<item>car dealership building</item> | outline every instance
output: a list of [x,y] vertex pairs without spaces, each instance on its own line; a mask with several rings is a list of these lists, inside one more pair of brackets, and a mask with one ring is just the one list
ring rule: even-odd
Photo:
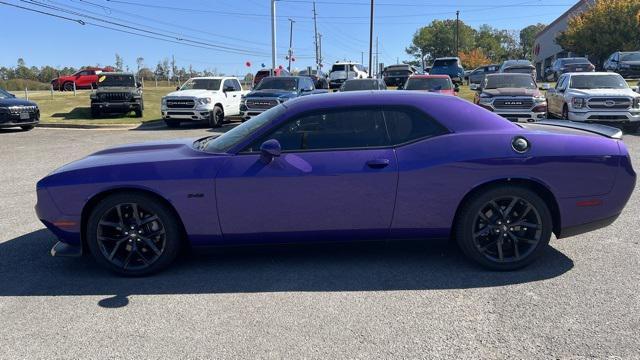
[[567,51],[557,44],[555,40],[556,36],[561,32],[567,29],[569,19],[573,16],[577,15],[586,10],[590,6],[598,0],[580,0],[573,6],[536,35],[533,48],[533,53],[534,65],[536,66],[537,74],[542,75],[545,68],[550,66],[558,58],[562,58],[576,56],[584,56],[584,54],[575,54]]

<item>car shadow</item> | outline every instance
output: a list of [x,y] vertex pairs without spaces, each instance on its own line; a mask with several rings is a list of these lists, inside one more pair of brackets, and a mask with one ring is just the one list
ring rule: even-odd
[[0,296],[44,296],[105,295],[98,305],[105,307],[118,307],[127,305],[129,295],[289,292],[380,291],[460,289],[503,286],[544,280],[562,275],[573,267],[573,261],[550,246],[541,260],[519,271],[509,272],[487,271],[467,261],[456,247],[445,241],[366,242],[343,244],[316,244],[289,246],[259,246],[195,250],[185,253],[168,269],[156,275],[140,278],[120,277],[100,267],[88,256],[80,258],[53,258],[48,253],[54,242],[52,234],[46,228],[0,243]]
[[167,127],[162,119],[147,121],[132,129],[129,130],[134,131],[178,131],[183,130],[206,129],[206,131],[218,133],[223,133],[234,128],[241,123],[239,119],[232,119],[231,120],[227,119],[220,128],[210,128],[207,122],[201,121],[188,121],[181,123],[179,127],[175,128]]

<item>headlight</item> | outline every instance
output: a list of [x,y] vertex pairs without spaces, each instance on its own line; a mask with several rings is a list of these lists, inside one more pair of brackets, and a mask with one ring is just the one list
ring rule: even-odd
[[581,109],[586,106],[586,98],[576,97],[572,99],[572,107],[576,109]]
[[534,103],[538,104],[541,103],[546,102],[546,98],[544,96],[540,96],[538,97],[534,97],[533,99]]
[[166,106],[167,100],[167,99],[163,97],[161,100],[161,105]]
[[211,98],[199,98],[198,101],[198,103],[203,105],[211,103]]
[[633,108],[638,109],[640,108],[640,97],[637,97],[633,99]]

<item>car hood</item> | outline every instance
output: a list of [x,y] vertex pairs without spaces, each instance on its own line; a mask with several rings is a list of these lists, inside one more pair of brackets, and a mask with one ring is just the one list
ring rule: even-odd
[[484,89],[482,93],[488,94],[492,96],[539,96],[541,92],[537,89],[513,88],[498,88],[496,89]]
[[114,87],[100,87],[95,91],[98,93],[104,93],[123,92],[136,92],[139,90],[135,87],[118,87],[112,86]]
[[276,97],[296,97],[298,94],[295,92],[285,90],[273,89],[265,89],[263,90],[255,90],[246,95],[246,98],[255,98]]
[[570,89],[570,93],[577,96],[608,96],[606,97],[625,96],[638,97],[639,95],[629,88],[625,89]]
[[10,98],[8,99],[0,99],[0,107],[22,106],[36,106],[38,105],[34,102],[28,100],[16,98]]
[[210,155],[193,149],[193,143],[198,139],[188,138],[183,138],[166,141],[158,141],[128,144],[109,148],[96,152],[78,160],[65,165],[55,170],[52,174],[70,172],[78,170],[108,166],[132,164],[139,163],[172,161],[177,160],[205,155]]
[[187,90],[175,91],[170,93],[165,96],[168,97],[189,97],[198,98],[203,97],[210,96],[215,93],[218,93],[218,91],[209,90],[201,89],[190,89],[192,90]]

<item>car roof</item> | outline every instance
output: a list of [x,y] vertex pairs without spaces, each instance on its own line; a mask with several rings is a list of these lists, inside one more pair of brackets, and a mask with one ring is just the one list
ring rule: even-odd
[[379,81],[379,79],[373,78],[366,78],[362,79],[349,79],[344,82],[358,82],[375,81]]
[[612,72],[572,72],[568,73],[565,73],[571,76],[593,76],[591,75],[600,76],[612,75],[615,76],[620,76],[619,74]]
[[133,73],[121,72],[101,72],[101,75],[129,75],[134,76],[134,74]]
[[208,79],[213,80],[220,79],[231,78],[233,77],[223,77],[217,76],[214,76],[210,77],[194,77],[189,79]]
[[531,78],[532,76],[531,74],[527,73],[490,73],[492,74],[487,74],[486,77],[526,77]]
[[281,104],[287,109],[286,113],[288,118],[313,110],[328,109],[333,109],[337,107],[370,106],[406,106],[421,109],[443,124],[453,132],[517,130],[519,126],[464,99],[448,95],[415,91],[386,91],[367,90],[349,92],[329,93],[298,97]]
[[459,60],[459,57],[439,57],[441,58],[437,58],[433,61],[442,60]]

